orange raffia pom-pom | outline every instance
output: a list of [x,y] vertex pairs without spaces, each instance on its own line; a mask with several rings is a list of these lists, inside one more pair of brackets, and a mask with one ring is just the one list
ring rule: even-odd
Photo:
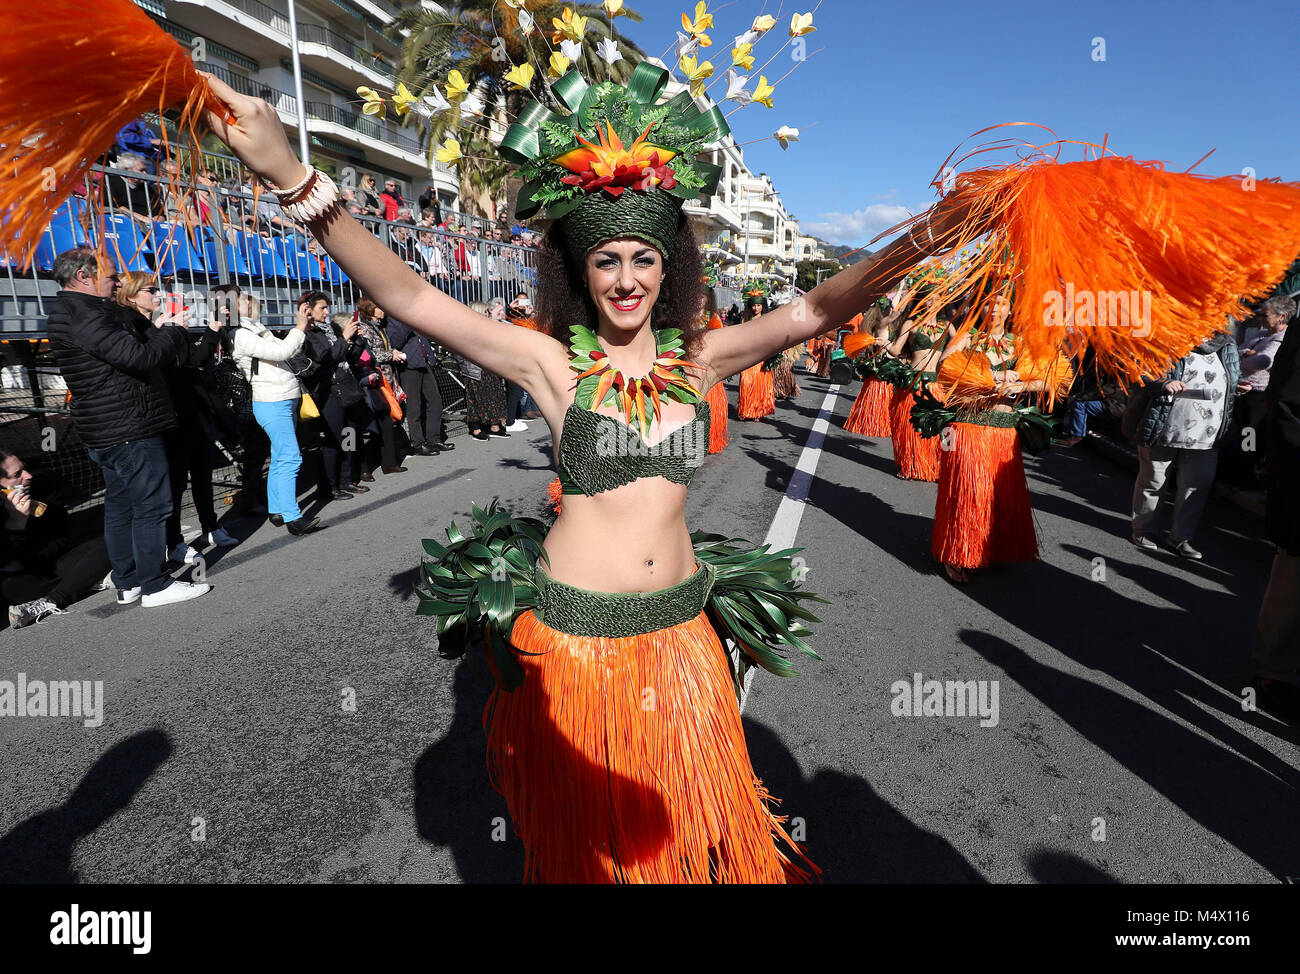
[[843,343],[843,350],[850,359],[855,358],[863,351],[875,343],[875,338],[871,333],[858,331],[845,336]]
[[[0,180],[0,209],[7,249],[27,263],[53,212],[85,178],[91,165],[112,148],[118,130],[143,114],[180,108],[178,127],[196,152],[204,109],[229,115],[195,68],[189,52],[130,0],[39,0],[35,4],[4,0],[4,30],[0,37],[0,146],[4,146],[5,179]],[[93,192],[88,199],[93,208],[98,202]]]
[[[1146,375],[1159,375],[1225,324],[1225,315],[1240,313],[1240,302],[1268,294],[1300,252],[1300,184],[1167,172],[1159,162],[1141,162],[1107,153],[1106,146],[1079,142],[1098,157],[1064,164],[1056,158],[1064,141],[1037,147],[1006,138],[962,156],[956,167],[979,153],[1014,148],[1026,157],[1011,165],[976,169],[957,175],[954,198],[967,205],[968,219],[948,243],[960,253],[918,280],[938,285],[922,301],[946,304],[962,296],[995,294],[1009,284],[1015,285],[1009,329],[1016,335],[1017,351],[1043,363],[1092,348],[1098,370],[1134,382]],[[972,306],[958,328],[963,332],[977,325],[985,309]],[[945,183],[957,169],[945,164]]]

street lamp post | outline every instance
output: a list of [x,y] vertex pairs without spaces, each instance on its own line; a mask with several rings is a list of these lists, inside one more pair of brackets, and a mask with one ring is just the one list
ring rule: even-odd
[[290,32],[290,42],[295,95],[298,108],[298,122],[301,160],[305,165],[310,165],[309,143],[307,130],[301,68],[296,26],[295,0],[288,0],[288,13]]

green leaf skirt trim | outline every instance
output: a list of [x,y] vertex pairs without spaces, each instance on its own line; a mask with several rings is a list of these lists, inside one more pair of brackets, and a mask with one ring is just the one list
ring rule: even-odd
[[426,540],[422,543],[429,559],[422,564],[417,614],[436,617],[440,655],[458,659],[471,644],[486,643],[500,686],[513,690],[525,676],[509,639],[515,617],[530,608],[546,626],[579,637],[626,637],[672,628],[705,611],[720,638],[730,640],[739,653],[732,672],[738,686],[748,668],[755,664],[784,677],[797,673],[787,657],[792,651],[820,659],[805,640],[812,632],[804,623],[821,621],[801,603],[827,601],[801,587],[806,570],[796,548],[777,551],[720,535],[697,532],[691,536],[699,569],[681,584],[646,593],[609,593],[583,589],[554,580],[545,572],[544,527],[539,520],[512,517],[494,500],[485,511],[474,505],[469,535],[453,524],[447,529],[448,543]]

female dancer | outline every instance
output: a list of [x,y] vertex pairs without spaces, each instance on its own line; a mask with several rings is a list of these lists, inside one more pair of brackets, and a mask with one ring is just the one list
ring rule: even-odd
[[[710,454],[720,452],[729,441],[728,420],[728,401],[724,384],[719,382],[711,386],[707,393],[707,401],[709,405],[710,419],[709,441],[708,450]],[[705,327],[710,330],[720,329],[724,326],[716,307],[716,300],[711,289],[706,291],[706,306],[708,317]]]
[[876,375],[883,353],[890,343],[886,313],[889,309],[889,299],[881,298],[865,313],[857,333],[845,339],[845,349],[855,361],[855,367],[862,381],[862,386],[842,427],[848,432],[871,437],[890,436],[889,407],[892,398],[893,386]]
[[908,368],[898,371],[896,386],[890,408],[891,435],[899,478],[934,482],[939,478],[940,442],[936,437],[923,438],[911,423],[911,411],[916,399],[916,388],[925,388],[938,379],[937,369],[948,343],[955,334],[955,329],[950,325],[948,310],[940,307],[925,314],[923,303],[904,323],[889,350],[892,355],[899,357]]
[[[757,362],[742,372],[739,379],[739,389],[737,409],[737,417],[746,420],[759,420],[766,416],[775,414],[775,400],[772,367],[775,363],[769,359]],[[764,293],[750,290],[746,321],[752,322],[762,316],[767,311]]]
[[794,376],[793,367],[802,351],[802,344],[785,350],[780,354],[780,359],[772,373],[773,390],[775,399],[793,399],[798,397],[801,391]]
[[[686,487],[700,458],[707,413],[700,391],[844,320],[928,255],[907,236],[806,294],[799,315],[788,305],[739,328],[695,329],[701,273],[697,244],[678,197],[660,186],[693,166],[692,142],[666,164],[632,167],[631,182],[610,195],[597,180],[549,229],[540,254],[539,332],[484,319],[428,284],[339,207],[333,183],[296,160],[275,108],[207,77],[234,120],[208,115],[209,124],[255,173],[283,190],[282,204],[304,221],[352,279],[406,324],[528,389],[552,431],[568,499],[549,534],[515,521],[528,544],[503,545],[499,534],[512,520],[501,511],[476,512],[477,531],[502,560],[470,579],[449,557],[475,558],[475,545],[425,543],[436,561],[425,568],[425,582],[439,596],[421,605],[444,633],[466,619],[486,620],[502,687],[494,691],[486,715],[490,765],[525,847],[527,879],[559,881],[781,882],[801,874],[773,839],[785,838],[749,765],[728,659],[704,606],[733,637],[745,628],[727,623],[727,603],[745,596],[745,585],[724,586],[724,570],[709,558],[728,543],[711,535],[693,542],[684,518]],[[551,155],[552,125],[534,141],[506,138],[532,152],[524,174],[561,184],[555,169],[567,162],[579,190],[590,170],[583,155]],[[625,89],[601,85],[601,109],[628,111],[636,95],[656,101],[668,73],[643,62]],[[968,216],[961,205],[949,201],[933,213],[923,239],[941,249]],[[785,660],[755,637],[740,646],[744,653],[780,671]],[[674,132],[709,122],[688,99],[666,105],[682,117]],[[471,585],[474,601],[463,611],[446,599]],[[625,123],[620,132],[634,158],[641,147]],[[799,619],[801,608],[791,596],[781,603]],[[775,556],[760,550],[752,558],[769,567]],[[593,123],[612,125],[609,115],[594,111]],[[506,633],[515,651],[495,651]],[[712,142],[727,132],[719,114]],[[570,349],[564,330],[579,323]],[[592,126],[583,136],[605,143]]]
[[988,303],[982,328],[962,336],[939,367],[939,378],[948,392],[946,406],[956,414],[934,441],[943,443],[931,552],[953,582],[966,583],[970,572],[997,562],[1035,561],[1039,554],[1017,426],[1035,422],[1035,413],[1025,408],[1026,397],[1053,389],[1065,392],[1073,377],[1068,361],[1063,358],[1044,367],[1026,360],[1023,373],[1015,369],[1013,335],[1004,328],[1010,309],[1010,300],[1001,293]]

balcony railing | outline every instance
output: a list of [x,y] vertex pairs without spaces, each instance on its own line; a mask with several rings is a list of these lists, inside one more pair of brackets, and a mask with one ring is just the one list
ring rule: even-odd
[[327,28],[316,25],[298,23],[298,40],[304,42],[322,44],[363,66],[375,71],[389,78],[393,77],[393,68],[374,53],[367,50],[351,40]]
[[222,0],[227,4],[248,14],[262,22],[285,34],[289,34],[289,23],[287,10],[278,9],[258,0]]
[[334,123],[350,129],[377,141],[393,145],[408,152],[423,153],[424,147],[418,140],[370,117],[344,108],[326,103],[309,101],[305,103],[307,117]]
[[257,80],[232,72],[223,66],[206,62],[201,68],[215,75],[242,94],[265,100],[281,111],[297,115],[297,101],[294,96]]

